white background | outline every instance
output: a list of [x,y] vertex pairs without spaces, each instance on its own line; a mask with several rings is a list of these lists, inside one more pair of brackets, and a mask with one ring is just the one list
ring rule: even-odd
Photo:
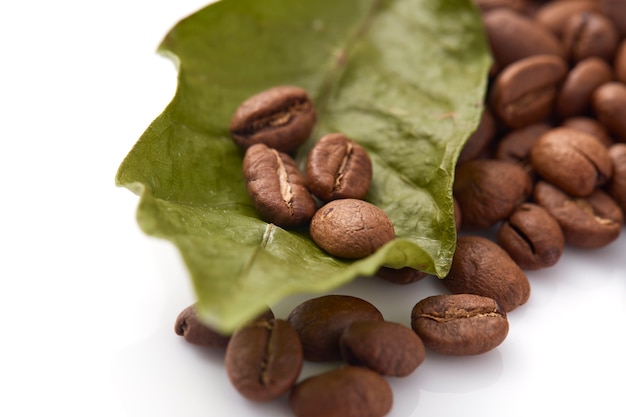
[[[149,123],[163,110],[175,92],[176,74],[172,63],[154,52],[162,37],[180,19],[206,4],[201,0],[79,2],[67,1],[3,2],[0,8],[1,69],[0,76],[0,236],[2,243],[0,262],[0,415],[5,416],[208,416],[291,416],[285,398],[262,406],[242,399],[229,384],[222,365],[222,355],[188,345],[172,331],[176,314],[194,300],[188,279],[177,253],[168,243],[143,236],[133,217],[139,198],[113,183],[118,165]],[[576,413],[582,415],[625,416],[623,397],[626,368],[626,240],[625,236],[605,249],[587,252],[569,248],[557,267],[529,275],[533,291],[529,302],[510,314],[510,335],[500,347],[482,356],[463,358],[443,357],[429,352],[423,365],[408,378],[390,379],[396,400],[390,416],[520,416]],[[411,307],[423,297],[442,291],[438,283],[430,279],[403,288],[380,281],[362,280],[335,291],[360,296],[374,302],[387,319],[408,324]],[[285,316],[303,297],[293,297],[274,307],[277,316]],[[306,364],[303,377],[328,368]]]

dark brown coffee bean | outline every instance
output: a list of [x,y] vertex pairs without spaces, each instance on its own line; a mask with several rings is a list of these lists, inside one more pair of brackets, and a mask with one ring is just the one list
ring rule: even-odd
[[536,202],[547,210],[559,223],[567,243],[577,247],[591,249],[605,246],[617,239],[623,224],[623,214],[617,203],[606,193],[596,188],[589,196],[582,198],[577,198],[568,195],[556,187],[544,181],[540,181],[536,185],[534,191],[534,198]]
[[316,210],[316,203],[307,188],[305,179],[298,169],[294,160],[288,155],[268,147],[263,144],[256,144],[247,149],[243,161],[243,172],[248,192],[260,217],[266,222],[273,223],[281,227],[293,227],[303,225],[309,222]]
[[317,245],[330,254],[341,258],[356,259],[366,257],[374,253],[385,244],[395,239],[395,233],[391,221],[383,211],[374,205],[365,201],[356,199],[341,199],[332,201],[321,207],[313,216],[310,226],[310,235]]
[[476,236],[462,236],[458,238],[455,252],[449,273],[441,282],[452,294],[474,294],[492,298],[508,313],[526,302],[530,295],[530,286],[527,276],[513,260],[504,249],[487,238]]
[[609,149],[609,154],[612,159],[614,168],[613,175],[607,189],[609,193],[620,207],[626,216],[626,143],[613,144]]
[[286,153],[292,153],[305,141],[309,138],[316,120],[316,112],[312,101],[304,89],[292,86],[278,86],[259,93],[245,100],[236,111],[233,116],[230,125],[231,136],[240,148],[244,150],[257,143],[263,143],[270,147]]
[[621,43],[616,52],[614,62],[614,68],[616,79],[622,83],[626,84],[626,38]]
[[425,355],[424,345],[419,337],[410,328],[398,323],[382,321],[361,321],[350,324],[344,331],[340,339],[340,347],[343,359],[349,364],[359,366],[364,366],[385,376],[402,377],[409,375],[424,361]]
[[[205,324],[198,319],[196,309],[197,304],[192,304],[179,313],[175,323],[174,329],[176,334],[183,337],[188,343],[200,346],[222,349],[225,349],[230,339],[230,335],[223,334]],[[256,320],[270,319],[275,318],[270,308],[260,315]]]
[[599,11],[600,7],[595,0],[571,0],[567,1],[552,1],[546,2],[539,8],[533,18],[539,23],[550,30],[557,38],[561,39],[563,35],[563,31],[567,21],[570,17],[581,12],[587,11]]
[[496,116],[510,128],[519,128],[545,120],[552,114],[558,91],[568,72],[568,67],[564,60],[555,55],[536,55],[517,61],[502,70],[493,84],[489,94],[489,100]]
[[347,326],[356,321],[383,320],[382,313],[374,306],[365,300],[355,297],[344,295],[326,295],[305,301],[294,308],[287,317],[287,321],[292,325],[299,335],[303,348],[305,359],[316,362],[341,360],[339,341],[341,334]]
[[478,227],[482,228],[489,227],[509,216],[516,206],[525,200],[532,190],[532,181],[527,172],[519,165],[509,162],[493,159],[479,159],[465,163],[457,168],[453,189],[454,196],[460,207],[463,217],[463,224],[472,227]]
[[498,8],[484,14],[483,19],[488,39],[495,62],[498,68],[502,69],[514,62],[535,55],[554,55],[563,59],[566,57],[565,51],[560,41],[546,28],[528,17],[504,8]]
[[383,417],[391,410],[393,402],[393,396],[391,388],[385,378],[377,373],[366,368],[353,366],[345,366],[312,376],[298,383],[290,393],[289,400],[292,411],[296,417]]
[[613,142],[613,140],[605,126],[603,125],[594,118],[581,116],[566,119],[561,124],[562,127],[566,127],[574,129],[591,135],[598,139],[604,146],[609,147]]
[[439,295],[427,297],[416,304],[411,313],[411,326],[421,339],[427,348],[438,353],[450,355],[473,355],[485,353],[493,349],[502,343],[508,334],[509,326],[506,312],[491,298],[468,294],[456,294],[454,295]]
[[335,199],[348,198],[363,199],[369,191],[372,177],[372,164],[366,150],[358,144],[341,133],[331,133],[321,138],[309,152],[306,163],[306,174],[310,191],[323,201],[327,202]]
[[410,267],[406,267],[398,269],[387,267],[382,267],[376,272],[376,276],[385,280],[391,282],[395,284],[404,285],[419,281],[426,277],[428,275],[426,273],[415,269]]
[[626,37],[626,3],[622,0],[597,0],[597,1],[604,16],[608,17],[613,23],[617,29],[619,33],[622,38]]
[[176,334],[183,337],[189,343],[200,346],[207,347],[225,349],[230,339],[230,335],[223,334],[204,324],[197,318],[196,311],[196,305],[194,304],[189,306],[180,312],[176,320],[174,329]]
[[612,70],[608,63],[603,59],[596,57],[591,57],[580,61],[571,69],[564,82],[558,94],[556,102],[556,111],[561,118],[565,118],[587,114],[591,108],[591,97],[596,88],[607,82],[611,81],[613,77]]
[[572,62],[578,62],[590,57],[598,57],[607,61],[612,62],[613,57],[619,41],[618,31],[610,20],[599,13],[585,11],[573,15],[567,21],[563,30],[563,43],[569,57]]
[[615,140],[622,142],[626,142],[626,85],[619,82],[609,82],[597,88],[592,97],[592,103],[595,114],[599,121],[605,125],[612,134]]
[[519,164],[528,172],[531,170],[529,158],[530,150],[534,144],[542,134],[551,129],[550,125],[543,123],[537,123],[510,132],[503,137],[498,143],[495,153],[495,158],[506,161]]
[[497,234],[497,242],[523,270],[535,270],[555,265],[562,255],[564,248],[564,237],[559,222],[540,206],[532,203],[524,203],[518,207],[506,221],[502,223]]
[[476,130],[468,139],[464,145],[458,158],[457,164],[461,164],[470,160],[475,159],[485,154],[488,149],[488,147],[495,135],[496,129],[495,119],[493,117],[489,109],[484,107],[480,122]]
[[531,150],[530,159],[534,170],[545,179],[571,195],[583,197],[590,194],[597,186],[605,183],[610,178],[612,171],[612,163],[607,149],[599,140],[592,136],[576,130],[564,127],[559,127],[551,130],[542,135]]
[[276,398],[288,392],[295,383],[300,373],[303,362],[302,348],[296,331],[285,321],[278,319],[259,320],[241,328],[234,333],[227,347],[225,358],[225,365],[228,377],[233,385],[241,395],[248,399],[256,401],[268,401]]

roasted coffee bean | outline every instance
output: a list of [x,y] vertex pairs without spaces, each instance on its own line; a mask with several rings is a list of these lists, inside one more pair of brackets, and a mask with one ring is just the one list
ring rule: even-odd
[[461,164],[470,160],[475,159],[485,154],[488,149],[489,145],[495,136],[496,128],[495,120],[490,111],[487,107],[484,107],[480,122],[476,130],[466,141],[457,160],[457,164]]
[[288,155],[271,148],[263,144],[256,144],[247,149],[243,161],[243,171],[248,192],[260,217],[266,222],[273,223],[281,227],[292,227],[304,225],[309,222],[316,210],[316,203],[306,186],[305,179],[298,169],[294,160]]
[[339,341],[342,333],[347,326],[356,321],[383,320],[382,313],[374,306],[365,300],[356,297],[344,295],[326,295],[305,301],[294,308],[286,319],[298,333],[302,344],[305,359],[315,362],[336,361],[341,359]]
[[468,162],[457,167],[453,190],[454,197],[458,201],[463,217],[463,224],[472,227],[489,227],[501,220],[507,218],[517,205],[524,201],[531,192],[532,188],[532,182],[528,173],[519,164],[493,159],[479,159]]
[[567,65],[563,59],[553,55],[536,55],[515,62],[503,69],[495,80],[489,94],[489,100],[496,116],[507,126],[511,128],[519,128],[543,121],[551,116],[559,87],[565,79],[568,71]]
[[557,38],[561,39],[567,22],[570,17],[581,12],[600,11],[600,7],[595,0],[570,0],[568,1],[556,1],[546,2],[535,12],[534,19],[539,23],[550,30]]
[[616,52],[614,62],[614,68],[616,79],[622,83],[626,84],[626,39],[623,39]]
[[504,8],[498,8],[483,14],[483,21],[490,46],[497,68],[502,69],[515,62],[534,55],[553,55],[565,59],[566,55],[562,44],[548,29],[528,17]]
[[531,203],[524,203],[517,208],[508,219],[501,224],[497,234],[497,242],[523,270],[535,270],[555,265],[562,255],[564,248],[564,237],[559,224],[545,209],[538,205]]
[[361,146],[343,134],[337,133],[331,133],[322,137],[309,152],[306,163],[306,174],[310,191],[320,199],[325,202],[337,199],[346,198],[363,199],[369,191],[372,177],[372,164],[366,150]]
[[310,235],[317,245],[330,254],[341,258],[356,259],[366,257],[372,254],[384,245],[395,238],[394,228],[390,220],[384,212],[374,205],[365,201],[356,199],[338,199],[330,202],[320,208],[313,216],[310,226]]
[[223,334],[199,321],[196,314],[196,305],[194,304],[189,306],[180,312],[176,320],[174,329],[176,334],[183,337],[188,343],[200,346],[207,347],[225,349],[230,339],[230,335]]
[[[196,309],[197,304],[192,304],[179,313],[175,323],[174,329],[176,334],[183,337],[188,343],[200,346],[214,348],[225,349],[230,339],[230,335],[224,334],[208,326],[200,321],[197,316]],[[262,320],[275,318],[270,308],[256,319]]]
[[551,128],[549,124],[545,123],[536,123],[507,133],[498,143],[495,153],[495,158],[506,161],[516,163],[522,166],[527,172],[531,171],[529,156],[531,148],[541,135],[546,132]]
[[454,256],[449,273],[441,282],[452,294],[474,294],[492,298],[508,313],[526,302],[530,295],[530,286],[527,276],[513,260],[504,249],[487,238],[476,236],[462,236],[458,238]]
[[393,394],[389,385],[385,378],[375,372],[363,367],[349,366],[344,366],[308,378],[298,383],[291,392],[289,398],[290,406],[296,417],[383,417],[391,410],[393,403]]
[[419,336],[427,348],[438,353],[449,355],[473,355],[485,353],[493,349],[502,343],[508,334],[509,326],[505,310],[500,307],[496,301],[490,298],[471,294],[456,294],[454,295],[438,295],[427,297],[416,304],[411,313],[411,327]]
[[619,35],[623,38],[626,37],[626,3],[622,0],[597,0],[601,10],[602,14],[610,19],[613,23],[618,31]]
[[562,127],[566,127],[578,130],[591,135],[600,140],[601,143],[608,147],[614,142],[605,126],[595,119],[590,117],[579,116],[566,119],[561,124]]
[[591,194],[583,198],[578,198],[570,196],[551,184],[541,181],[536,184],[534,191],[534,200],[548,211],[559,223],[567,243],[577,247],[591,249],[605,246],[618,238],[623,224],[623,213],[617,203],[606,193],[596,188]]
[[235,112],[230,123],[230,130],[232,138],[239,147],[244,150],[257,143],[263,143],[270,147],[286,153],[292,153],[305,141],[309,138],[316,120],[316,112],[312,101],[304,89],[293,86],[277,86],[259,93],[245,100]]
[[610,178],[612,171],[612,163],[606,147],[596,138],[588,134],[567,127],[559,127],[550,130],[541,136],[531,149],[530,158],[533,168],[542,177],[571,195],[583,197],[590,194],[596,187],[605,183]]
[[376,276],[392,283],[397,284],[404,285],[419,281],[426,277],[428,275],[426,273],[415,269],[410,267],[406,267],[398,269],[387,267],[382,267],[376,272]]
[[613,57],[618,44],[619,38],[616,28],[610,20],[599,13],[585,11],[572,15],[567,21],[563,30],[563,43],[569,57],[572,62],[578,62],[590,57],[598,57],[607,61],[612,62]]
[[361,321],[350,324],[344,331],[340,339],[340,347],[343,359],[349,364],[359,366],[364,366],[385,376],[402,377],[409,375],[424,361],[425,355],[424,344],[416,333],[402,324],[377,320],[378,321]]
[[604,60],[597,57],[591,57],[580,61],[571,69],[564,82],[558,94],[556,102],[556,111],[561,118],[566,118],[588,114],[591,108],[591,97],[596,88],[607,82],[611,81],[613,77],[612,70],[608,63]]
[[303,357],[302,348],[297,333],[286,321],[278,319],[258,320],[237,330],[233,335],[227,347],[225,358],[225,365],[228,377],[235,388],[245,398],[256,401],[268,401],[276,398],[288,392],[295,383],[300,373],[303,363]]
[[609,149],[609,154],[612,159],[614,169],[612,178],[607,188],[609,193],[621,208],[626,216],[626,143],[613,144]]
[[609,82],[597,88],[592,97],[592,103],[594,111],[598,120],[606,126],[616,140],[622,142],[626,142],[626,85],[619,82]]

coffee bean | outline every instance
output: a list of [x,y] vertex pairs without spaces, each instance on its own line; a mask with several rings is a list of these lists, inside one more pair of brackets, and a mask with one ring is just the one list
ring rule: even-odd
[[383,320],[383,316],[377,308],[365,300],[356,297],[344,295],[326,295],[305,301],[294,308],[288,316],[287,320],[299,334],[306,360],[317,362],[341,360],[339,341],[342,333],[347,326],[356,321]]
[[292,86],[277,86],[269,89],[252,96],[243,102],[233,115],[230,125],[231,136],[238,146],[244,150],[257,143],[263,143],[270,147],[286,153],[292,153],[305,141],[309,138],[316,120],[316,112],[312,101],[304,89]]
[[607,149],[599,140],[592,136],[576,130],[564,127],[557,127],[543,134],[531,149],[530,158],[534,170],[545,179],[573,196],[585,196],[590,194],[596,187],[605,183],[610,178],[612,171],[612,163]]
[[619,39],[616,28],[610,20],[599,13],[584,11],[573,15],[568,19],[563,30],[563,44],[572,62],[578,62],[590,57],[598,57],[607,61],[612,61]]
[[382,267],[376,272],[376,276],[385,280],[391,282],[395,284],[404,285],[419,281],[426,277],[428,275],[426,273],[415,269],[410,267],[406,267],[398,269],[387,267]]
[[614,168],[613,175],[607,189],[609,194],[610,194],[626,215],[626,143],[613,144],[609,149],[609,154],[612,159]]
[[557,38],[561,39],[567,22],[570,17],[581,12],[599,11],[600,7],[595,0],[570,0],[568,1],[556,1],[546,2],[535,12],[534,19],[543,26],[549,29]]
[[540,206],[532,203],[524,203],[518,207],[506,221],[501,224],[497,234],[497,242],[523,270],[534,270],[549,267],[555,265],[562,255],[564,248],[564,237],[559,222]]
[[513,260],[503,248],[485,237],[465,235],[458,238],[454,256],[449,273],[445,278],[441,279],[441,283],[453,294],[474,294],[492,298],[508,313],[527,301],[530,294],[530,286],[527,276]]
[[623,214],[617,203],[606,193],[596,188],[591,194],[585,197],[572,197],[551,184],[541,181],[536,184],[534,191],[534,200],[548,211],[559,223],[567,243],[577,247],[591,249],[605,246],[618,238],[624,221]]
[[616,79],[621,82],[626,84],[626,38],[620,44],[616,52],[614,62],[614,68]]
[[[196,310],[197,304],[192,304],[179,313],[176,320],[174,328],[176,334],[183,337],[188,343],[200,346],[221,349],[225,349],[230,339],[230,335],[224,334],[210,327],[203,323],[198,319]],[[268,308],[265,312],[258,316],[255,320],[271,319],[274,318],[273,312]]]
[[508,334],[509,326],[505,310],[500,307],[496,301],[490,298],[471,294],[456,294],[452,295],[438,295],[427,297],[416,304],[411,313],[411,326],[421,339],[426,347],[435,352],[448,355],[476,355],[490,351],[502,343]]
[[228,377],[235,388],[245,398],[256,401],[268,401],[276,398],[288,392],[295,383],[300,373],[303,363],[302,348],[297,333],[286,321],[278,319],[256,321],[237,330],[233,335],[227,347],[225,358],[225,365]]
[[556,101],[556,111],[561,118],[565,118],[588,114],[591,108],[591,97],[596,88],[607,82],[611,81],[613,77],[612,70],[608,63],[604,60],[597,57],[591,57],[580,61],[571,69],[564,82],[561,88]]
[[592,105],[597,118],[600,122],[604,124],[613,135],[616,140],[622,142],[626,142],[626,85],[619,82],[609,82],[597,88],[592,97]]
[[613,23],[617,29],[619,34],[622,38],[626,37],[626,3],[622,0],[597,0],[603,15],[610,19]]
[[344,360],[350,365],[364,366],[385,376],[402,377],[409,375],[424,361],[425,355],[424,345],[416,333],[402,324],[377,320],[378,321],[360,321],[351,323],[343,332],[340,339],[340,349]]
[[316,204],[312,196],[306,187],[306,181],[298,169],[294,160],[288,155],[268,147],[263,144],[257,144],[252,146],[246,151],[243,162],[243,171],[248,192],[260,217],[267,222],[283,227],[293,227],[303,225],[309,222],[316,210]]
[[552,113],[558,90],[567,75],[568,69],[566,62],[560,57],[552,55],[536,55],[514,62],[502,70],[495,80],[489,94],[490,103],[497,117],[507,126],[513,128],[518,128],[546,120]]
[[382,210],[374,205],[363,200],[351,199],[341,199],[332,201],[321,207],[313,216],[310,226],[310,235],[317,245],[330,254],[341,258],[356,259],[366,257],[372,254],[384,245],[395,238],[394,228],[390,220]]
[[600,140],[601,143],[607,147],[611,146],[613,140],[605,126],[603,125],[594,118],[582,116],[568,118],[562,121],[561,126],[571,128],[591,135]]
[[497,147],[494,155],[496,159],[502,160],[519,164],[529,173],[532,168],[529,159],[530,150],[534,144],[542,134],[546,132],[551,128],[549,124],[545,123],[537,123],[518,129],[509,132],[498,141]]
[[347,366],[312,376],[302,381],[295,386],[289,397],[290,406],[296,417],[382,417],[390,411],[393,403],[393,395],[390,387],[385,378],[375,372],[363,367]]
[[461,164],[470,160],[475,159],[485,154],[488,149],[488,147],[494,137],[496,130],[496,123],[494,118],[489,109],[486,106],[483,110],[479,124],[476,130],[467,140],[457,160],[457,164]]
[[309,188],[313,194],[325,202],[337,199],[346,198],[363,199],[369,191],[372,177],[372,164],[366,150],[361,146],[343,134],[337,133],[332,133],[322,137],[309,152],[306,163],[306,174]]
[[566,55],[562,44],[548,29],[528,17],[504,8],[498,8],[483,14],[483,20],[487,36],[496,65],[500,70],[515,62],[534,55],[541,55],[545,54],[552,55],[565,59]]
[[453,190],[454,196],[458,203],[463,216],[463,224],[472,227],[489,227],[509,216],[516,206],[527,198],[532,189],[532,181],[527,172],[519,164],[493,159],[479,159],[468,162],[457,167]]
[[206,325],[197,319],[196,310],[196,305],[194,304],[189,306],[180,312],[176,320],[174,329],[176,334],[183,337],[189,343],[200,346],[215,348],[225,349],[230,339],[230,335],[222,334]]

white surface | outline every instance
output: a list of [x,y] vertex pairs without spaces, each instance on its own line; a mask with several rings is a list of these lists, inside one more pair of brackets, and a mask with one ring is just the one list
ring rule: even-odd
[[[68,1],[3,2],[0,6],[0,36],[3,42],[0,96],[2,139],[0,232],[4,243],[0,263],[0,381],[3,387],[0,416],[40,416],[44,415],[156,417],[177,416],[291,416],[285,399],[261,405],[243,400],[230,385],[224,371],[221,354],[190,346],[172,332],[177,313],[194,300],[187,277],[176,252],[166,243],[142,235],[134,220],[138,197],[113,185],[117,166],[149,123],[164,109],[174,93],[176,74],[172,63],[153,52],[163,36],[181,18],[206,4],[199,0],[160,1],[116,0],[103,3]],[[498,349],[478,357],[452,358],[429,354],[424,364],[410,377],[390,380],[396,400],[390,417],[487,416],[570,415],[624,416],[623,378],[626,373],[626,236],[605,249],[587,252],[568,248],[561,262],[554,268],[531,274],[532,294],[529,303],[510,314],[510,335]],[[387,319],[408,324],[411,307],[420,299],[442,289],[431,279],[401,288],[381,281],[361,280],[337,291],[363,297],[377,304]],[[294,297],[274,307],[280,317],[304,297]],[[322,367],[306,365],[303,376],[318,372]]]

